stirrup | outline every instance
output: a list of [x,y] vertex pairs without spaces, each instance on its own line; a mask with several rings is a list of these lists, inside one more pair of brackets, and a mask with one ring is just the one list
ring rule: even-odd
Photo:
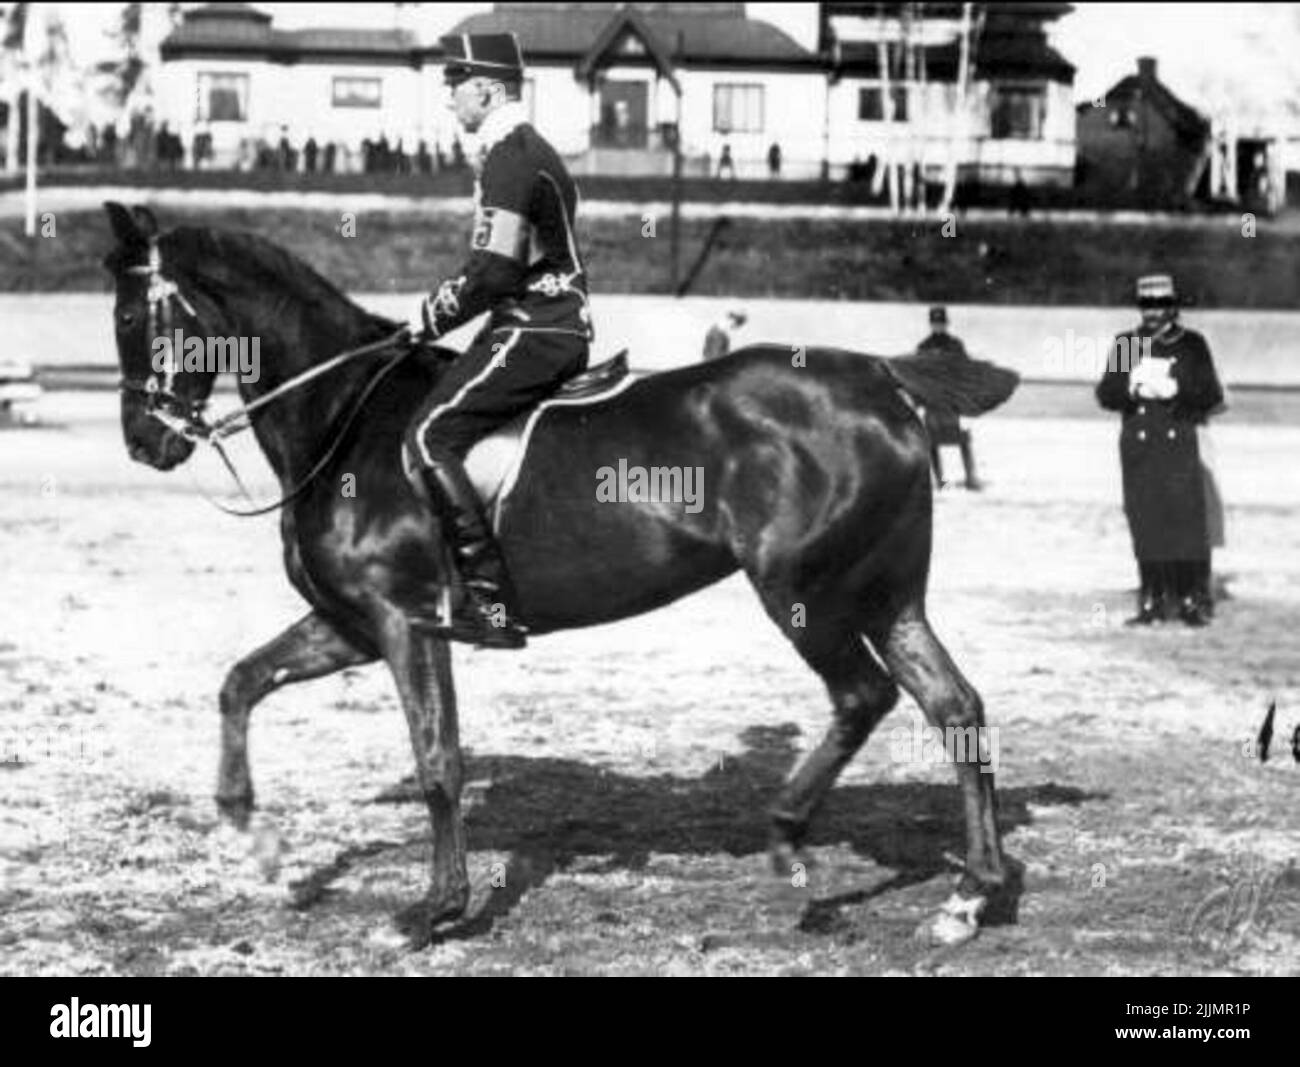
[[485,601],[479,591],[467,587],[459,606],[453,609],[450,586],[443,586],[437,604],[428,611],[418,611],[409,616],[412,627],[420,631],[443,639],[460,641],[484,648],[519,649],[525,647],[527,630],[506,615],[503,622],[498,623],[499,616],[495,605]]
[[418,620],[416,624],[419,628],[444,638],[469,643],[481,648],[520,649],[526,646],[527,630],[503,610],[504,605],[487,601],[482,591],[467,585],[462,600],[454,611],[449,608],[440,611],[437,619],[432,621]]

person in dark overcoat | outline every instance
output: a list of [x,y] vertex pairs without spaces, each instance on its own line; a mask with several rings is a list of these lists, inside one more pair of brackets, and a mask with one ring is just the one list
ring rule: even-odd
[[[925,423],[930,440],[931,464],[936,484],[940,489],[947,485],[943,477],[941,447],[945,445],[958,445],[962,454],[966,489],[977,491],[983,487],[976,474],[974,453],[969,429],[963,427],[957,413],[937,404],[933,404],[925,408]],[[960,362],[970,360],[962,341],[950,333],[946,308],[941,305],[930,308],[929,317],[931,332],[917,347],[917,353],[935,354],[952,361]]]
[[1169,619],[1174,612],[1189,626],[1204,626],[1209,622],[1211,545],[1197,428],[1224,399],[1208,344],[1200,334],[1182,327],[1178,320],[1179,298],[1170,275],[1151,275],[1138,279],[1137,297],[1142,319],[1140,326],[1117,336],[1095,395],[1103,408],[1122,413],[1120,444],[1124,505],[1140,579],[1138,613],[1126,622],[1134,626]]

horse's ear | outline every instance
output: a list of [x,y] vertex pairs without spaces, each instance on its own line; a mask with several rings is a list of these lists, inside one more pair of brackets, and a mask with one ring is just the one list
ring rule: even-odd
[[149,208],[143,205],[135,205],[132,209],[132,214],[142,235],[147,239],[154,239],[159,234],[159,227],[155,217]]
[[108,215],[113,233],[119,244],[127,248],[132,248],[147,244],[148,236],[142,233],[137,220],[127,208],[119,202],[104,202],[104,207]]

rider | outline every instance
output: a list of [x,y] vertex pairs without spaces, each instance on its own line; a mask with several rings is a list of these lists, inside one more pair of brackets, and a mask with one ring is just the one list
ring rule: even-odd
[[464,470],[463,459],[474,442],[553,392],[561,382],[586,368],[592,336],[585,271],[574,234],[578,191],[558,153],[531,127],[520,100],[524,69],[515,34],[469,34],[441,38],[446,55],[445,80],[451,91],[451,109],[466,133],[477,134],[475,213],[469,257],[458,274],[440,285],[420,306],[426,341],[436,339],[487,310],[491,317],[467,350],[449,366],[406,431],[404,457],[408,471],[417,471],[449,540],[468,595],[448,634],[489,647],[522,648],[526,631],[518,622],[513,586],[483,507]]

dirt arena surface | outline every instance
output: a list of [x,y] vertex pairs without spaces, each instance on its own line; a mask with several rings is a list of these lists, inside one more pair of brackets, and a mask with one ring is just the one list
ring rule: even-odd
[[[0,643],[0,969],[4,974],[1300,974],[1300,770],[1289,749],[1300,720],[1300,427],[1226,422],[1215,430],[1230,543],[1215,559],[1229,591],[1210,630],[1122,628],[1135,578],[1120,501],[1114,420],[989,416],[974,427],[987,493],[939,495],[930,608],[938,632],[983,696],[996,734],[1002,833],[1024,883],[1015,924],[991,927],[960,950],[925,950],[912,932],[950,892],[964,839],[953,768],[899,757],[920,717],[906,697],[847,770],[815,825],[808,885],[776,880],[767,869],[765,808],[794,759],[819,738],[829,719],[821,686],[772,627],[740,577],[642,619],[535,640],[525,653],[457,651],[473,895],[468,919],[419,952],[406,950],[391,920],[425,890],[430,837],[424,805],[412,801],[407,727],[382,664],[274,693],[252,715],[251,762],[260,808],[255,844],[218,830],[213,799],[218,748],[217,692],[227,667],[305,610],[281,572],[277,520],[225,518],[195,493],[195,482],[216,484],[215,466],[163,475],[126,460],[110,396],[51,395],[62,428],[0,432],[0,589],[5,601]],[[1248,746],[1272,701],[1278,706],[1271,759],[1262,764]]]

